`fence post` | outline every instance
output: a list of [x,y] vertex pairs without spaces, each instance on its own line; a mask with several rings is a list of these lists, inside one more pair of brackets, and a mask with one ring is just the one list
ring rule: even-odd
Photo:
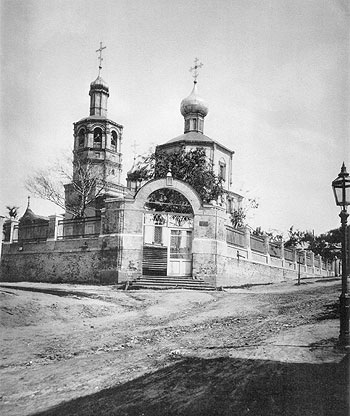
[[269,264],[271,263],[271,259],[269,251],[269,246],[270,240],[269,236],[265,235],[264,237],[264,241],[265,253],[267,260],[267,264]]
[[339,260],[336,256],[334,259],[335,268],[334,269],[335,273],[335,277],[338,277],[339,275],[339,268],[340,270]]
[[298,270],[298,262],[299,256],[297,251],[296,248],[292,248],[293,255],[294,261],[294,270]]
[[314,258],[315,256],[313,252],[310,252],[311,260],[312,274],[315,275],[315,263]]
[[58,236],[58,222],[61,217],[61,216],[54,214],[56,215],[50,215],[49,218],[49,223],[48,236],[47,240],[50,241],[56,241]]
[[321,275],[322,275],[322,270],[321,255],[320,254],[316,255],[316,256],[318,260],[318,270],[319,270],[318,274]]
[[245,243],[247,251],[247,259],[251,259],[252,255],[251,251],[250,236],[250,230],[247,228],[245,228]]
[[0,237],[0,260],[1,258],[2,247],[3,237],[3,226],[5,217],[4,216],[0,216],[0,234],[1,232]]
[[302,252],[304,259],[304,272],[307,273],[307,254],[306,250],[302,250]]
[[284,248],[284,243],[285,242],[281,241],[281,257],[280,255],[281,259],[281,264],[283,268],[285,267],[285,263]]
[[100,235],[103,235],[104,233],[104,231],[106,227],[105,228],[106,214],[106,208],[102,208],[101,211],[101,215],[100,219],[101,217],[100,231]]

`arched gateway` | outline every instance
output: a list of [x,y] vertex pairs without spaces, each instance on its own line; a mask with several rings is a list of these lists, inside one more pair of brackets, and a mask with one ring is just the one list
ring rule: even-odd
[[147,276],[192,276],[192,244],[194,228],[194,218],[201,208],[201,202],[200,198],[194,189],[184,182],[169,177],[165,179],[153,180],[144,185],[135,196],[135,207],[143,210],[143,239],[142,262],[142,275]]

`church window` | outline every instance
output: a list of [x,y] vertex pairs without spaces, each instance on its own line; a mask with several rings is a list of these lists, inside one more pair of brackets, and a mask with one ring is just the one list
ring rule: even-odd
[[96,148],[102,148],[102,132],[101,128],[95,128],[94,131],[94,138],[93,147]]
[[220,160],[219,163],[219,178],[223,179],[225,182],[226,178],[226,162],[224,160]]
[[78,134],[78,146],[81,147],[79,148],[84,147],[85,141],[85,130],[83,129],[81,129]]
[[193,119],[193,129],[196,130],[197,130],[197,120],[195,119]]
[[112,150],[116,151],[117,149],[118,137],[116,132],[112,130],[111,145]]

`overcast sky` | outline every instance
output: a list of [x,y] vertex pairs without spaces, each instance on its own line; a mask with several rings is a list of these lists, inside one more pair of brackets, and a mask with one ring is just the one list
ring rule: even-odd
[[[111,88],[107,116],[123,126],[124,178],[131,165],[133,156],[132,144],[136,141],[138,154],[147,151],[151,145],[162,143],[183,133],[183,119],[179,110],[181,100],[191,92],[192,80],[189,70],[197,56],[204,65],[198,79],[199,94],[208,102],[209,112],[205,120],[204,133],[235,151],[233,176],[234,190],[257,198],[260,205],[250,223],[266,230],[275,229],[285,232],[291,225],[320,233],[339,226],[338,209],[335,205],[330,183],[338,174],[344,160],[350,172],[349,43],[349,4],[347,0],[70,0],[0,1],[1,7],[1,193],[0,214],[6,215],[5,205],[18,205],[22,215],[26,207],[28,193],[24,186],[26,175],[54,161],[64,151],[68,152],[73,143],[73,123],[89,114],[89,84],[98,76],[97,50],[101,40],[108,48],[104,51],[102,76]],[[61,213],[60,209],[32,197],[31,208],[39,214]]]

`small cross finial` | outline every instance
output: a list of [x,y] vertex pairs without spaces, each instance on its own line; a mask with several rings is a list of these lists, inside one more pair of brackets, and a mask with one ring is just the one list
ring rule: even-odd
[[100,42],[100,48],[95,51],[98,52],[99,52],[98,61],[99,59],[99,76],[102,68],[102,60],[103,60],[102,56],[102,52],[105,48],[106,50],[106,46],[102,46],[102,42]]
[[189,71],[193,73],[194,82],[196,83],[199,75],[198,69],[202,67],[203,65],[203,63],[199,63],[199,59],[197,58],[195,58],[194,62],[194,66],[189,69]]
[[137,141],[134,141],[131,147],[133,151],[134,156],[134,160],[135,162],[137,155],[136,157],[137,153],[137,148],[139,145],[135,142]]
[[28,196],[27,210],[28,209],[30,208],[30,196]]

